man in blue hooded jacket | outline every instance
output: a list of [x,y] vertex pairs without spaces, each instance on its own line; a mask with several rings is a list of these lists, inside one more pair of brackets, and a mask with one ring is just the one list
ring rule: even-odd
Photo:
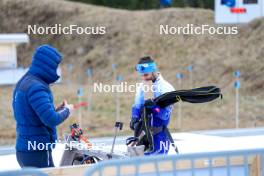
[[53,103],[53,96],[49,86],[60,78],[57,73],[57,69],[62,60],[61,54],[54,48],[48,45],[42,45],[36,49],[28,72],[21,78],[17,84],[13,94],[13,109],[16,122],[16,155],[18,163],[22,167],[36,167],[40,168],[47,167],[53,167],[52,150],[51,150],[57,139],[56,127],[69,117],[70,114],[73,109],[73,105],[69,104],[65,101],[56,109]]
[[[150,126],[152,131],[154,144],[153,150],[145,153],[145,155],[160,154],[164,154],[168,153],[169,149],[170,141],[168,135],[165,131],[169,123],[172,110],[172,106],[170,106],[163,108],[157,107],[153,107],[150,121],[151,122]],[[158,71],[156,64],[151,57],[147,56],[140,59],[140,60],[136,66],[136,70],[139,72],[144,82],[148,81],[152,81],[152,90],[155,98],[167,92],[175,91],[174,90],[173,86],[164,79]],[[132,116],[130,124],[130,127],[133,131],[137,127],[141,117],[141,110],[145,102],[145,94],[143,85],[141,83],[136,92],[135,102],[132,106]]]

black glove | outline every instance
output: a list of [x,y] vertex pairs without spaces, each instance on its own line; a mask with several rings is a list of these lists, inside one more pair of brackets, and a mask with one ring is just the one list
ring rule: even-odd
[[151,107],[156,106],[156,104],[153,99],[149,99],[145,101],[144,106],[147,108],[153,108]]
[[131,118],[130,124],[130,128],[131,130],[135,130],[135,126],[139,123],[139,118]]

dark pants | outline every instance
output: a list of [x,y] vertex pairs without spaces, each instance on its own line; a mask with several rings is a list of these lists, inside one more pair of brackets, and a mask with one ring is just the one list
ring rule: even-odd
[[21,168],[28,167],[34,167],[41,168],[50,167],[54,167],[53,159],[52,157],[52,153],[53,152],[44,150],[45,151],[41,151],[25,152],[21,152],[17,151],[16,153],[16,157],[19,164]]

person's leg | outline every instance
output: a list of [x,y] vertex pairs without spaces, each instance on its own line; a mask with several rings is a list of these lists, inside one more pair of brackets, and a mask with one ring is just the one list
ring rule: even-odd
[[17,160],[21,168],[28,167],[34,167],[41,168],[50,167],[54,167],[54,165],[52,157],[52,152],[50,151],[35,151],[31,152],[16,152],[16,153]]
[[167,154],[169,152],[170,142],[167,137],[167,136],[164,132],[160,132],[162,133],[159,133],[153,136],[154,144],[154,149],[152,151],[144,153],[146,154],[144,155],[148,155],[163,154]]
[[52,151],[48,151],[49,153],[49,157],[48,158],[49,160],[48,167],[55,167],[53,160],[52,153]]

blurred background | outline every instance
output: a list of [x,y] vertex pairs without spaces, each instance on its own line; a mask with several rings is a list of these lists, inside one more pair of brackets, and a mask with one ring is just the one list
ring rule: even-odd
[[[61,67],[62,77],[61,82],[52,86],[55,101],[58,105],[65,99],[75,104],[81,101],[88,101],[89,107],[79,109],[64,123],[58,127],[59,136],[69,132],[69,125],[82,119],[81,123],[85,133],[88,137],[109,136],[114,133],[114,124],[116,116],[120,115],[120,120],[125,123],[122,135],[131,135],[129,128],[131,109],[135,93],[120,93],[117,97],[116,93],[93,93],[92,88],[94,82],[108,84],[118,83],[117,76],[122,77],[122,81],[132,84],[140,81],[139,75],[135,72],[134,67],[140,57],[150,54],[155,60],[164,78],[170,82],[177,89],[189,89],[202,86],[215,85],[221,88],[224,96],[222,100],[200,105],[183,103],[180,108],[175,104],[170,125],[171,131],[189,131],[214,129],[255,127],[264,125],[264,95],[263,91],[264,85],[264,41],[264,26],[262,1],[235,1],[235,5],[231,1],[215,0],[176,0],[172,1],[140,0],[83,0],[78,1],[48,0],[43,1],[33,0],[0,0],[0,31],[1,35],[0,40],[0,83],[0,145],[9,145],[15,143],[15,123],[12,110],[12,93],[15,83],[9,80],[19,78],[30,64],[33,51],[37,46],[47,43],[57,47],[65,56]],[[52,26],[59,24],[66,26],[73,24],[80,26],[106,26],[106,35],[66,35],[60,34],[38,35],[9,36],[5,34],[27,33],[27,26],[35,24],[41,26]],[[207,24],[211,26],[238,26],[239,33],[235,35],[159,35],[159,24],[174,26],[184,26],[188,24],[200,25]],[[235,112],[239,103],[239,114]],[[239,117],[239,124],[236,124],[236,117]],[[5,54],[9,50],[9,55]]]

